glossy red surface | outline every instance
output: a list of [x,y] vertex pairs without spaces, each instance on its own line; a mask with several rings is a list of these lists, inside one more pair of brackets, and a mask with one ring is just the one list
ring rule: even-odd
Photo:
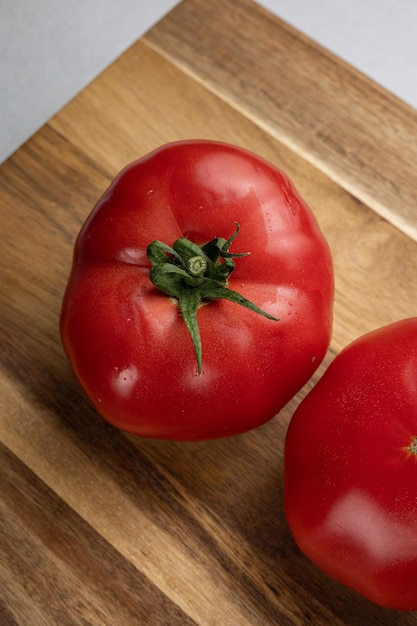
[[[222,437],[249,430],[272,418],[312,375],[326,353],[332,331],[333,275],[331,253],[314,217],[285,174],[256,155],[229,145],[203,141],[170,143],[125,168],[107,189],[83,227],[76,242],[73,267],[63,304],[61,322],[62,340],[71,364],[88,397],[102,415],[117,427],[144,436],[189,440]],[[249,256],[238,259],[228,286],[281,320],[274,322],[224,299],[200,307],[198,316],[203,348],[203,371],[198,376],[193,347],[175,301],[157,291],[149,279],[148,244],[156,238],[170,245],[181,235],[201,244],[219,236],[227,238],[235,231],[235,221],[242,227],[232,246],[232,252],[250,252]]]

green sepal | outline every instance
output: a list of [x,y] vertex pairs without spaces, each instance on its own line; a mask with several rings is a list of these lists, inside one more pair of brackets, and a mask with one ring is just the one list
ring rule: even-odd
[[192,340],[197,361],[198,373],[202,372],[202,344],[197,319],[197,311],[203,301],[211,301],[221,299],[227,299],[269,319],[279,321],[275,317],[264,311],[235,291],[227,288],[227,280],[236,267],[233,258],[246,256],[250,253],[230,253],[229,248],[239,232],[240,226],[236,223],[236,229],[230,238],[226,239],[217,237],[202,246],[196,244],[185,238],[178,238],[171,247],[157,240],[149,244],[147,248],[147,255],[152,267],[150,273],[150,280],[162,292],[177,299],[181,313]]

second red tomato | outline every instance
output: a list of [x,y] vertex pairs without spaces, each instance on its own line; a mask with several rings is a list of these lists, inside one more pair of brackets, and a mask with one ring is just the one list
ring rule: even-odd
[[417,610],[417,318],[411,318],[387,326],[359,338],[338,355],[295,413],[288,429],[285,448],[285,508],[289,526],[300,549],[326,573],[377,603],[391,608]]

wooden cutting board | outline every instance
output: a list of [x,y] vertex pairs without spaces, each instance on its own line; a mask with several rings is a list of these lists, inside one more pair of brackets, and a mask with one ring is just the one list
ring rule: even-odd
[[[1,625],[38,626],[75,624],[168,626],[195,624],[220,626],[417,624],[417,615],[383,610],[326,577],[298,552],[285,523],[282,498],[282,451],[287,424],[296,406],[339,350],[363,332],[417,313],[417,112],[249,0],[184,0],[0,167],[1,250],[0,329],[0,619]],[[242,436],[215,442],[186,444],[136,439],[114,430],[91,409],[74,378],[58,338],[59,309],[70,267],[74,237],[97,199],[122,166],[166,142],[190,137],[217,139],[249,148],[286,170],[313,210],[332,248],[336,275],[335,319],[332,346],[318,374],[271,423]]]

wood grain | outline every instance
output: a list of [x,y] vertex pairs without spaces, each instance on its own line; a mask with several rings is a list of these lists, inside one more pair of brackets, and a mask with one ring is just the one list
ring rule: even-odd
[[[288,65],[314,63],[314,44],[248,2],[206,3],[186,0],[92,83],[0,168],[0,211],[3,235],[0,257],[0,584],[0,623],[36,626],[74,624],[245,626],[294,625],[417,625],[417,615],[383,610],[325,577],[298,552],[287,529],[282,506],[282,453],[286,427],[296,405],[342,346],[367,330],[417,312],[416,271],[417,247],[412,228],[397,229],[397,220],[380,216],[379,203],[388,201],[385,176],[372,178],[368,198],[362,196],[363,175],[351,172],[351,190],[332,174],[333,162],[326,168],[313,154],[290,143],[287,122],[270,100],[270,115],[281,130],[272,129],[267,113],[246,102],[248,83],[256,83],[266,50],[282,31],[292,38],[286,53]],[[335,319],[332,346],[318,374],[276,418],[258,430],[223,441],[187,445],[132,438],[106,425],[87,403],[65,360],[58,333],[59,307],[70,267],[74,238],[93,205],[121,166],[165,142],[190,136],[226,140],[253,150],[286,170],[314,210],[332,248],[336,273]],[[360,88],[369,94],[369,120],[378,113],[378,97],[385,98],[410,127],[416,122],[414,112],[399,105],[363,77]],[[251,60],[238,60],[232,52],[241,46],[243,24],[248,37],[266,41],[253,49]],[[194,69],[170,48],[174,40],[199,52]],[[328,55],[326,59],[339,83],[349,84],[352,70]],[[338,129],[338,140],[349,152],[362,149],[360,140],[345,129]],[[304,87],[315,98],[306,67],[303,77],[287,78],[287,93]],[[229,55],[217,67],[212,61],[215,45],[229,48]],[[398,160],[391,171],[392,184],[401,186],[404,165]],[[337,102],[321,112],[323,125],[334,123]],[[209,32],[218,27],[218,42],[202,36],[199,19]],[[392,136],[381,134],[381,153],[391,150]],[[234,100],[226,82],[239,72],[233,82]],[[213,22],[207,24],[207,11],[213,11]],[[401,214],[401,202],[390,209]],[[300,122],[300,134],[309,131]]]
[[169,18],[145,35],[145,40],[194,77],[252,119],[269,133],[314,164],[342,187],[417,240],[417,178],[415,174],[417,158],[417,114],[413,109],[279,19],[274,17],[250,0],[224,1],[187,0],[178,5]]
[[0,485],[1,493],[0,526],[2,538],[2,564],[0,578],[2,591],[0,603],[1,623],[31,624],[84,624],[101,626],[128,623],[166,624],[166,616],[170,616],[170,623],[187,626],[195,623],[181,611],[142,574],[125,559],[37,477],[0,443]]

